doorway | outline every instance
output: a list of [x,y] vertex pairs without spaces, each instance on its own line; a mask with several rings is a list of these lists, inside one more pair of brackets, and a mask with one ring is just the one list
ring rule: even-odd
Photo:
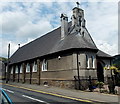
[[103,67],[101,63],[99,62],[97,62],[97,77],[99,82],[104,82],[104,73],[103,75],[104,70],[103,72]]

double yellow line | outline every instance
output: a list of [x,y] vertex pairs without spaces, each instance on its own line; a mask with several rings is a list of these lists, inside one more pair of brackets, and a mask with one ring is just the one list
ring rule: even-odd
[[52,95],[55,96],[69,99],[79,101],[91,103],[93,102],[89,100],[86,100],[75,98],[62,95],[51,93],[42,91],[36,90],[29,88],[22,87],[14,85],[7,84],[1,83],[0,84],[14,87],[23,89],[27,90],[41,93],[46,94]]

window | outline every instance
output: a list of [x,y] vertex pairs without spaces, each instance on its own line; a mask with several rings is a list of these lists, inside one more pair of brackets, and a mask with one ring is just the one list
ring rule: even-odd
[[33,65],[33,72],[37,72],[37,65],[36,60]]
[[26,72],[30,72],[30,65],[31,64],[27,63],[26,68]]
[[11,69],[11,74],[13,74],[13,66]]
[[87,54],[86,57],[86,67],[89,68],[89,59]]
[[110,69],[110,65],[108,65],[108,69]]
[[22,66],[22,65],[21,63],[20,69],[20,73],[22,73],[22,69],[23,71]]
[[95,68],[94,61],[94,56],[91,56],[92,64],[92,68]]
[[42,71],[47,71],[47,62],[44,58],[42,65]]
[[18,66],[16,66],[15,69],[15,73],[18,73]]
[[8,68],[6,65],[6,73],[8,69]]

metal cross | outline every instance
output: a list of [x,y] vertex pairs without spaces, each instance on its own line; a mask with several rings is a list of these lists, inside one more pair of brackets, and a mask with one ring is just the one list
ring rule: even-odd
[[80,4],[79,2],[78,2],[76,2],[78,9]]

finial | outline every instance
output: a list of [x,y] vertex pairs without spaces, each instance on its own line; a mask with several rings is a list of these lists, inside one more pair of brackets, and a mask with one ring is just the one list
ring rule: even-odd
[[18,48],[20,48],[20,44],[18,44]]
[[79,2],[78,2],[76,2],[78,9],[80,4]]

